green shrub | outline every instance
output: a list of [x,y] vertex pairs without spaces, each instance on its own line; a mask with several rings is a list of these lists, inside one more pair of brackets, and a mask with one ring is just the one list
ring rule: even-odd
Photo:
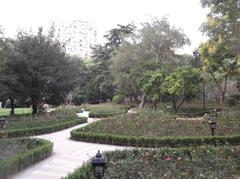
[[[105,153],[107,159],[107,168],[105,172],[104,178],[137,178],[141,179],[170,178],[234,178],[240,175],[240,167],[239,163],[240,147],[236,146],[213,147],[211,146],[200,146],[202,147],[174,148],[148,149],[139,149],[115,151]],[[89,161],[64,179],[94,179],[93,173],[91,169],[90,161]]]
[[7,178],[11,175],[34,163],[35,163],[47,157],[52,154],[53,145],[52,143],[46,140],[40,139],[30,139],[22,138],[20,139],[11,139],[11,141],[17,141],[21,143],[28,142],[34,142],[35,144],[34,146],[19,153],[17,153],[0,160],[0,178],[3,179]]
[[0,138],[7,138],[5,137],[12,138],[17,137],[30,136],[44,134],[53,132],[68,128],[74,126],[78,124],[86,123],[87,122],[87,118],[80,118],[78,119],[70,120],[65,122],[61,122],[47,126],[41,127],[25,128],[17,129],[7,130],[3,132],[0,133]]
[[101,134],[90,132],[84,132],[79,129],[74,129],[76,130],[71,131],[71,138],[74,140],[85,141],[90,142],[107,144],[125,146],[146,147],[180,147],[191,146],[212,145],[240,145],[240,135],[225,136],[207,137],[208,136],[202,137],[149,137],[142,136],[142,137],[125,136],[106,134]]
[[232,95],[228,97],[227,100],[227,104],[232,107],[240,106],[240,95]]
[[122,95],[116,95],[114,96],[112,101],[116,104],[122,104],[124,101],[124,96]]

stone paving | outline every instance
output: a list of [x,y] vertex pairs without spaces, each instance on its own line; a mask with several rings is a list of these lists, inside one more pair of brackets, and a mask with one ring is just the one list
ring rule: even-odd
[[[54,143],[53,154],[46,159],[35,164],[16,174],[11,177],[13,179],[59,179],[63,177],[72,172],[90,158],[96,154],[98,150],[103,151],[110,151],[120,149],[118,150],[126,149],[126,147],[115,146],[98,144],[83,142],[76,141],[70,140],[70,131],[74,129],[88,125],[90,123],[95,121],[95,119],[88,118],[88,124],[83,124],[67,129],[54,133],[37,136],[39,138],[46,139]],[[88,116],[88,112],[84,112],[81,116]]]

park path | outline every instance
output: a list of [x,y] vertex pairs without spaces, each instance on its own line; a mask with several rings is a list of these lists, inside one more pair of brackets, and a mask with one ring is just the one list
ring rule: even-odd
[[[86,126],[90,123],[96,120],[88,117],[88,123],[75,126],[61,131],[43,135],[37,136],[36,137],[48,140],[54,143],[53,152],[52,156],[48,157],[48,158],[33,165],[23,170],[16,174],[11,177],[13,179],[59,179],[65,176],[69,173],[73,171],[80,166],[90,158],[96,154],[98,150],[103,151],[112,151],[118,149],[125,149],[126,147],[115,146],[90,143],[70,140],[70,131],[77,128]],[[82,116],[88,116],[88,112],[84,112]]]

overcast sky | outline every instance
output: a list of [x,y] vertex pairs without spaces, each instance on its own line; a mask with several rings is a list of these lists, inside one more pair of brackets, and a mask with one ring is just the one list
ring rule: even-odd
[[137,23],[147,21],[152,17],[159,17],[168,16],[171,24],[175,26],[183,29],[191,41],[191,46],[181,50],[181,52],[191,53],[202,42],[206,39],[199,30],[200,24],[206,20],[206,9],[202,9],[199,0],[0,0],[1,5],[0,18],[0,25],[2,25],[7,36],[13,36],[19,27],[28,31],[32,26],[34,30],[39,26],[46,27],[50,21],[67,20],[77,20],[90,21],[96,24],[98,36],[98,42],[103,42],[102,37],[104,33],[119,24],[125,25],[131,22],[135,22]]

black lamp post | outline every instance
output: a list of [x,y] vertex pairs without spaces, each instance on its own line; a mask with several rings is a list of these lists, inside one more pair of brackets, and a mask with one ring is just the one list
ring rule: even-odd
[[107,162],[106,158],[102,155],[104,154],[99,153],[101,152],[99,150],[98,152],[94,158],[93,158],[91,162],[93,170],[93,172],[94,176],[98,179],[101,179],[104,175],[105,170]]
[[0,118],[0,126],[2,130],[6,122],[6,119],[4,118]]
[[212,136],[214,136],[214,130],[216,129],[217,123],[216,121],[217,117],[217,112],[215,109],[212,114],[210,116],[210,120],[208,121],[209,127],[210,127]]

